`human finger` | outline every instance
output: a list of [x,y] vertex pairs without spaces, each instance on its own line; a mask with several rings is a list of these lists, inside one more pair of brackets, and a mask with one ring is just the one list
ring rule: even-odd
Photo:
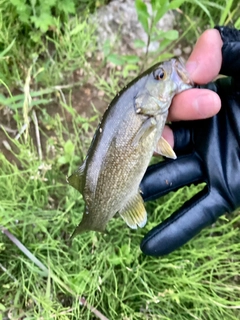
[[219,193],[214,192],[207,194],[207,187],[185,203],[179,210],[174,213],[167,219],[155,227],[148,233],[146,235],[142,241],[141,245],[141,249],[146,255],[157,256],[161,256],[169,253],[175,250],[190,240],[205,227],[210,225],[216,221],[218,217],[226,212],[226,206],[224,200]]
[[173,100],[172,104],[169,110],[169,114],[168,119],[169,121],[192,120],[203,119],[208,118],[216,114],[220,110],[221,106],[221,101],[218,95],[214,92],[210,90],[206,89],[191,89],[183,92],[175,96]]
[[219,31],[215,29],[209,29],[204,32],[197,41],[195,46],[186,64],[186,68],[191,78],[195,83],[200,84],[205,84],[213,80],[219,73],[222,63],[222,53],[221,49],[223,44]]

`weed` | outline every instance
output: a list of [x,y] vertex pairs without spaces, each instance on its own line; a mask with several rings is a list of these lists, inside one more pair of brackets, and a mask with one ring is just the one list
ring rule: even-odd
[[237,29],[239,25],[239,17],[240,5],[237,0],[228,1],[224,0],[214,1],[201,1],[195,0],[191,2],[191,5],[186,1],[182,3],[181,10],[181,19],[180,19],[183,29],[188,27],[189,23],[193,23],[194,26],[186,36],[186,38],[188,41],[193,38],[197,37],[207,28],[212,28],[216,25],[230,25],[235,26]]
[[[90,141],[98,115],[87,118],[76,112],[71,103],[71,93],[68,101],[66,90],[70,91],[75,85],[82,86],[90,75],[94,76],[95,83],[103,90],[108,101],[117,93],[121,79],[128,80],[138,72],[140,62],[149,57],[125,56],[121,57],[106,47],[106,55],[111,62],[121,66],[122,70],[113,69],[107,74],[108,81],[98,74],[89,56],[93,58],[96,50],[95,26],[89,24],[85,14],[76,12],[75,17],[65,16],[70,8],[63,9],[64,19],[59,22],[55,13],[48,9],[58,2],[50,1],[46,6],[49,15],[46,21],[30,20],[35,15],[26,7],[36,8],[35,17],[39,19],[44,1],[21,1],[25,13],[21,19],[27,19],[26,27],[35,26],[34,32],[36,41],[38,32],[43,33],[53,20],[56,28],[42,37],[40,43],[18,36],[20,31],[26,35],[22,22],[18,19],[20,12],[20,3],[0,0],[0,69],[2,89],[0,97],[1,111],[7,111],[18,132],[17,136],[1,128],[1,135],[8,143],[8,153],[10,160],[0,151],[0,223],[1,227],[0,242],[0,319],[92,319],[97,318],[104,319],[103,315],[110,319],[238,319],[240,315],[239,268],[240,255],[239,246],[239,235],[240,211],[222,218],[180,249],[159,259],[143,256],[138,245],[146,232],[177,209],[204,186],[185,187],[146,205],[150,220],[143,230],[131,231],[120,218],[112,219],[108,225],[109,234],[103,235],[92,232],[76,237],[69,246],[69,236],[80,221],[84,206],[82,196],[66,184],[65,178],[83,159]],[[173,1],[151,1],[152,13],[146,9],[144,2],[139,0],[136,4],[139,19],[150,39],[161,36],[167,53],[171,53],[170,49],[179,35],[175,32],[163,33],[155,29],[156,21],[170,8],[177,8],[181,3],[181,16],[189,23],[180,37],[189,36],[190,43],[196,40],[196,36],[206,27],[218,22],[239,24],[238,14],[239,4],[234,1],[201,2]],[[78,6],[91,5],[93,10],[105,1],[82,0]],[[77,84],[73,80],[73,72],[80,69],[81,73]],[[49,104],[57,108],[53,114],[48,112]],[[12,3],[16,3],[14,11],[9,9]],[[77,3],[72,0],[69,7],[74,3],[77,11]],[[25,136],[27,123],[29,132]]]
[[[164,197],[156,203],[148,203],[148,211],[152,212],[146,229],[135,231],[129,230],[121,219],[113,219],[108,225],[109,235],[104,236],[96,233],[88,233],[76,238],[69,248],[65,239],[79,220],[80,213],[83,209],[82,197],[64,184],[58,182],[53,178],[60,175],[56,166],[47,171],[43,178],[42,174],[36,174],[39,170],[39,164],[32,161],[21,162],[25,165],[21,171],[1,157],[1,189],[1,224],[11,230],[41,263],[37,263],[40,269],[31,261],[7,240],[4,232],[1,237],[1,249],[0,266],[3,272],[0,277],[2,286],[1,295],[2,308],[11,312],[13,318],[26,317],[42,317],[48,319],[54,316],[60,319],[92,319],[91,311],[80,304],[78,296],[85,297],[88,303],[93,306],[110,319],[129,317],[133,319],[141,319],[145,317],[171,319],[202,318],[217,319],[221,318],[236,319],[239,315],[238,311],[239,301],[238,278],[239,254],[239,232],[235,226],[239,223],[239,212],[231,220],[219,222],[213,227],[207,229],[192,241],[176,252],[160,259],[145,257],[140,252],[139,243],[144,233],[159,221],[159,214],[163,219],[197,191],[196,187],[184,188],[176,193]],[[14,304],[11,298],[14,293]],[[59,200],[64,196],[64,201]],[[25,157],[24,152],[20,156]]]
[[[43,34],[36,43],[32,42],[31,38],[19,36],[17,33],[9,33],[14,29],[12,26],[8,29],[5,22],[5,27],[0,32],[0,49],[1,47],[1,37],[3,50],[0,56],[0,79],[10,87],[14,86],[23,89],[23,81],[27,76],[28,70],[32,68],[33,76],[31,84],[36,87],[43,86],[45,87],[60,84],[67,75],[70,82],[73,78],[73,72],[80,69],[86,76],[89,72],[88,61],[89,53],[95,51],[96,47],[96,40],[94,34],[96,25],[87,21],[87,15],[85,11],[79,16],[69,17],[66,22],[62,21],[61,23],[57,21],[56,31],[51,34],[47,33],[42,40]],[[0,20],[6,21],[6,18],[0,10]],[[14,20],[10,22],[14,24]]]

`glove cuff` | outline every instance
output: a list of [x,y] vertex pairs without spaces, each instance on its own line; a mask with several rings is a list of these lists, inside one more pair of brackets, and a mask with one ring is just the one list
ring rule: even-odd
[[223,43],[232,42],[240,42],[240,32],[239,30],[228,27],[222,26],[215,26],[214,28],[218,30],[220,34],[223,41]]
[[234,77],[234,78],[239,80],[240,78],[240,61],[239,57],[240,49],[240,30],[235,29],[233,28],[222,26],[216,26],[215,29],[217,29],[219,32],[223,42],[222,51],[222,64],[221,68],[220,73],[221,74]]

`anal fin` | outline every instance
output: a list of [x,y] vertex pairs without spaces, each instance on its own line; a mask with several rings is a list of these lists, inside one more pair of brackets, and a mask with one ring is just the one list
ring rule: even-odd
[[159,154],[172,159],[176,159],[177,157],[175,153],[169,143],[162,137],[159,140],[155,149],[155,152]]
[[119,213],[128,226],[133,229],[137,229],[138,225],[140,228],[144,227],[147,221],[147,213],[144,206],[143,200],[139,193],[138,193],[133,197],[132,197],[128,203],[126,205]]

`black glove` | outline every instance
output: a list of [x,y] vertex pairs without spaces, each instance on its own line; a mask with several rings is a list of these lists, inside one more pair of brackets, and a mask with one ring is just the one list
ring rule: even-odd
[[204,87],[217,92],[221,99],[222,107],[219,113],[213,117],[205,120],[191,121],[183,121],[172,125],[174,136],[175,145],[174,149],[178,157],[176,160],[168,160],[149,167],[140,186],[145,201],[152,200],[186,185],[195,184],[206,182],[207,186],[190,200],[185,203],[177,212],[154,228],[145,236],[141,244],[142,251],[147,255],[158,256],[169,253],[183,245],[203,229],[216,221],[218,217],[227,212],[231,212],[240,206],[240,31],[224,27],[216,27],[220,32],[223,42],[222,52],[223,60],[220,73],[231,77],[221,79]]

